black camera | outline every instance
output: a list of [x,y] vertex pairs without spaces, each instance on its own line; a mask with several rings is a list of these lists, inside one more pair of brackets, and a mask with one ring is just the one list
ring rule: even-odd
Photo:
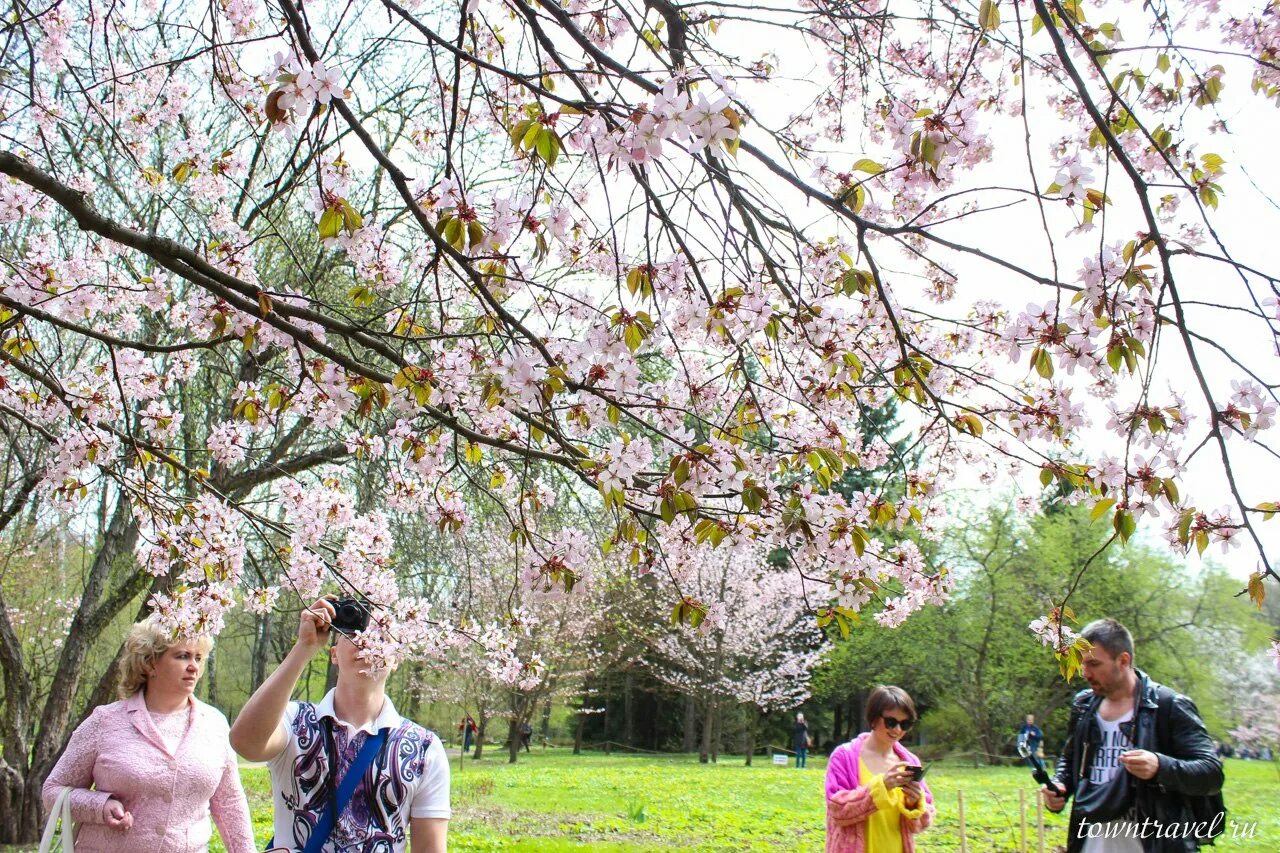
[[370,620],[370,612],[367,603],[353,598],[343,598],[331,602],[335,610],[335,614],[331,622],[331,627],[341,633],[348,634],[366,630]]
[[1017,746],[1018,753],[1031,767],[1034,780],[1038,783],[1049,788],[1056,795],[1065,796],[1065,789],[1048,775],[1043,762],[1031,749],[1029,744],[1024,740],[1020,739]]

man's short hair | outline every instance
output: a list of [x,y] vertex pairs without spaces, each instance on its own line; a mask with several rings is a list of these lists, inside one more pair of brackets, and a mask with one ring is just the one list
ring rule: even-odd
[[869,726],[874,726],[875,722],[883,717],[884,713],[893,709],[900,709],[906,712],[912,721],[918,718],[913,700],[905,690],[895,685],[881,685],[873,689],[868,698],[866,709],[866,721]]
[[1134,655],[1134,645],[1131,633],[1124,625],[1111,618],[1103,618],[1090,623],[1081,631],[1081,636],[1092,644],[1104,648],[1112,658],[1117,658],[1123,652],[1129,653],[1132,662]]

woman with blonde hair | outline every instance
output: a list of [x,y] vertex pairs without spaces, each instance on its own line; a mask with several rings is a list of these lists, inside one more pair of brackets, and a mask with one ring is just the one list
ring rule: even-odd
[[920,761],[899,742],[917,719],[914,702],[906,691],[896,686],[878,686],[869,695],[865,717],[871,730],[836,748],[829,760],[826,778],[827,819],[826,853],[913,853],[914,836],[932,823],[934,811],[932,794],[924,780]]
[[75,730],[61,758],[48,776],[42,791],[46,807],[51,807],[63,787],[71,788],[71,812],[77,825],[76,853],[110,853],[145,850],[157,853],[205,853],[212,835],[211,814],[229,853],[249,853],[255,850],[248,806],[228,738],[229,725],[221,712],[193,697],[213,642],[209,637],[194,639],[175,638],[152,618],[134,625],[126,641],[119,701],[99,707]]

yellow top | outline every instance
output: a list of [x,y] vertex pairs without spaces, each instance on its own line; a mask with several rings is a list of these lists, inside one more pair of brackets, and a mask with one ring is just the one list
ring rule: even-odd
[[904,803],[904,792],[902,788],[885,788],[883,774],[871,774],[864,761],[859,755],[859,779],[870,788],[876,810],[867,818],[866,837],[866,853],[903,853],[903,843],[901,828],[901,817],[916,818],[923,813],[925,805],[922,797],[916,808],[908,809]]

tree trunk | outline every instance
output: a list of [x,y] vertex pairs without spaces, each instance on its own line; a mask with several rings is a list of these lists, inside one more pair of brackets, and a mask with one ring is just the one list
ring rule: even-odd
[[575,729],[573,755],[580,755],[582,746],[586,718],[585,714],[579,711],[577,718]]
[[712,763],[718,763],[719,748],[721,748],[723,735],[722,728],[722,710],[718,699],[713,702],[711,749],[711,753],[710,758]]
[[43,806],[41,800],[41,791],[44,775],[29,771],[25,777],[6,767],[3,783],[0,787],[0,811],[6,816],[0,827],[0,839],[15,841],[20,844],[33,844],[38,842],[43,823]]
[[854,736],[863,731],[863,713],[868,695],[867,691],[860,690],[849,698],[847,728],[847,733],[844,740],[852,740]]
[[[43,782],[63,750],[71,730],[70,724],[76,695],[84,675],[84,663],[95,642],[117,614],[156,580],[149,574],[136,569],[110,589],[112,569],[118,558],[129,559],[139,535],[127,498],[118,499],[86,577],[83,593],[64,640],[59,661],[46,697],[34,741],[27,741],[26,732],[30,730],[32,709],[18,697],[30,697],[30,685],[19,658],[11,662],[10,639],[16,644],[16,636],[0,606],[0,658],[4,663],[7,699],[0,733],[5,743],[0,772],[5,777],[7,819],[0,821],[0,843],[32,844],[38,841],[43,824],[40,794]],[[27,682],[11,692],[9,683]]]
[[216,646],[211,648],[208,656],[206,660],[206,671],[207,677],[204,679],[207,685],[207,703],[215,707],[221,707],[218,698],[218,678]]
[[338,668],[334,663],[332,657],[326,655],[326,664],[325,693],[335,689],[338,675]]
[[519,730],[520,724],[517,719],[513,718],[509,720],[509,733],[508,742],[509,756],[508,763],[513,764],[517,763],[521,743],[521,739]]
[[746,728],[745,747],[745,766],[751,766],[754,752],[756,747],[756,732],[758,719],[756,711],[753,709],[748,712],[748,720]]
[[704,764],[709,762],[712,750],[713,724],[713,719],[715,712],[715,704],[713,699],[708,696],[705,705],[701,742],[699,753],[699,761]]
[[632,669],[627,669],[624,678],[623,741],[629,746],[635,746],[634,727],[634,678]]
[[473,760],[480,760],[483,749],[488,719],[483,713],[479,713],[479,718],[477,722],[477,731],[475,737],[475,748],[472,756]]
[[[419,719],[419,713],[421,706],[421,693],[415,686],[421,682],[423,668],[421,664],[415,661],[408,666],[403,687],[403,693],[406,711],[401,714],[408,719],[413,720]],[[465,742],[465,730],[462,736]]]
[[255,637],[250,665],[250,688],[255,689],[264,682],[266,677],[267,661],[271,648],[271,615],[268,611],[257,619]]
[[685,701],[682,746],[682,752],[691,753],[697,749],[697,726],[696,701],[692,694],[685,694]]
[[834,738],[838,743],[842,732],[843,716],[843,704],[836,704],[834,711],[834,724],[833,726]]

